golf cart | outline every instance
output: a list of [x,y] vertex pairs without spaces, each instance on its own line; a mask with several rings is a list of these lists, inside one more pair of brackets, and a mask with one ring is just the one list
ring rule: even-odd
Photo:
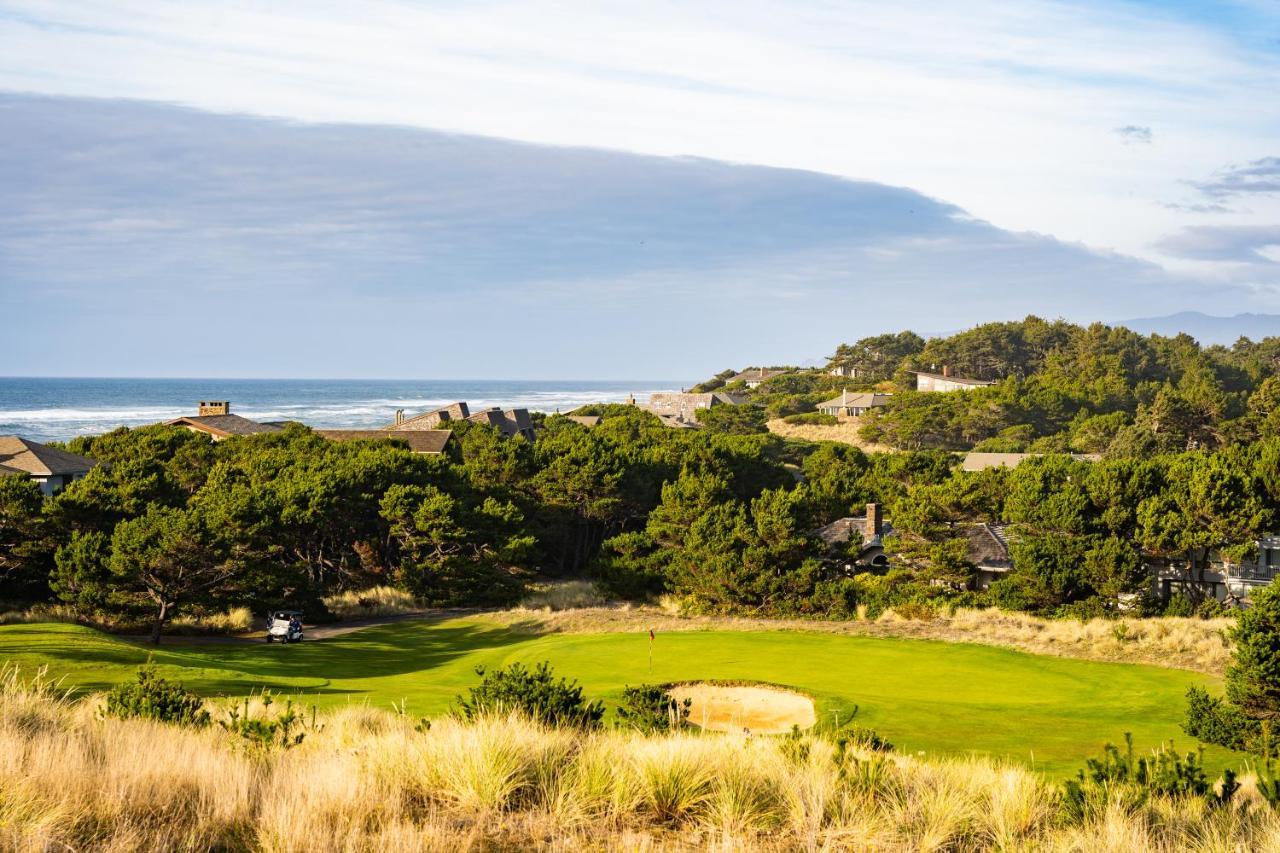
[[276,610],[269,613],[266,640],[269,644],[277,640],[285,643],[299,642],[303,639],[302,620],[302,612],[295,610]]

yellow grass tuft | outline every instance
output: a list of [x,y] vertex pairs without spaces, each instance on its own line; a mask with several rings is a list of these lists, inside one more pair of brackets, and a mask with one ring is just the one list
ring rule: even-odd
[[360,590],[349,590],[324,597],[323,602],[332,615],[340,620],[351,620],[409,613],[422,610],[423,606],[408,592],[388,586],[378,586]]
[[1209,809],[1201,799],[1154,797],[1148,802],[1105,800],[1086,822],[1071,824],[1059,808],[1057,788],[1029,770],[979,758],[939,760],[845,750],[815,736],[777,738],[685,733],[648,736],[620,729],[586,733],[549,728],[514,715],[468,721],[445,718],[424,729],[408,716],[357,705],[324,714],[308,739],[293,749],[249,753],[217,725],[195,730],[142,720],[104,719],[45,680],[6,669],[0,679],[0,850],[210,851],[214,850],[333,851],[534,849],[874,850],[1243,851],[1280,849],[1280,816],[1251,798],[1225,809]]

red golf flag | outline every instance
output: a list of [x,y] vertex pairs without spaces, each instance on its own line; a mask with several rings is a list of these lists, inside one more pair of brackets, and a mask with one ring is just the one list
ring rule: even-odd
[[654,632],[651,628],[649,632],[649,637],[652,642],[655,638]]

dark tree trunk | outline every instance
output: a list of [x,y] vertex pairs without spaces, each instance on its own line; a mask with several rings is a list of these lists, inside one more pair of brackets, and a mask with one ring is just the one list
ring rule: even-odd
[[162,602],[159,606],[157,615],[153,623],[150,640],[153,645],[159,645],[161,640],[162,631],[167,618],[169,604]]

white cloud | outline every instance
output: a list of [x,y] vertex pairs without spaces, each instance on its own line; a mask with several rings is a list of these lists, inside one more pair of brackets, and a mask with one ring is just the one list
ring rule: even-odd
[[[791,166],[913,187],[1006,228],[1035,231],[1160,259],[1157,239],[1206,215],[1166,203],[1182,179],[1271,154],[1265,144],[1280,136],[1277,61],[1226,32],[1144,7],[1098,2],[799,3],[782,0],[746,2],[481,2],[453,5],[373,0],[363,3],[307,3],[0,0],[0,87],[46,93],[159,99],[208,108],[324,121],[401,123],[527,140]],[[1112,129],[1129,125],[1161,128],[1160,146],[1116,146]]]

